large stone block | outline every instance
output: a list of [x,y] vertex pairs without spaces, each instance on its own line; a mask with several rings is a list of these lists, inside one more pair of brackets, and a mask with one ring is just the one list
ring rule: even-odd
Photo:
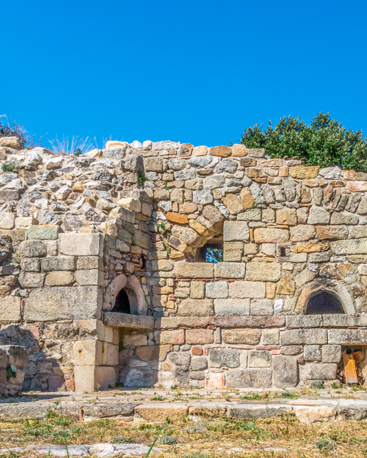
[[343,240],[347,238],[348,238],[348,229],[344,226],[317,226],[317,237],[321,240],[336,240],[340,239]]
[[327,331],[326,329],[300,329],[296,330],[287,330],[281,333],[281,345],[287,345],[310,344],[326,344],[328,340]]
[[240,355],[238,349],[224,348],[211,348],[209,351],[209,356],[210,366],[214,368],[226,367],[233,368],[240,366]]
[[43,286],[44,282],[45,274],[38,273],[32,272],[22,272],[19,277],[19,282],[22,288],[26,289],[27,288],[40,288]]
[[59,226],[53,225],[34,225],[32,226],[31,226],[28,232],[28,239],[53,240],[55,240],[58,238]]
[[33,240],[31,241],[25,241],[21,243],[19,252],[21,256],[28,257],[45,257],[47,254],[47,249],[46,244],[41,241]]
[[205,290],[206,288],[206,296],[207,298],[220,299],[226,299],[228,296],[228,283],[225,281],[216,281],[214,282],[210,282],[206,283]]
[[98,366],[95,369],[95,386],[102,390],[106,390],[111,386],[115,386],[116,382],[116,370],[114,367]]
[[309,214],[308,221],[307,221],[309,225],[324,224],[329,224],[330,219],[330,215],[328,211],[321,207],[314,206],[310,208]]
[[250,368],[260,368],[269,367],[271,366],[271,362],[272,356],[270,352],[265,350],[250,350],[249,353],[248,360],[248,364]]
[[74,273],[69,271],[54,271],[47,274],[45,282],[45,285],[50,286],[71,286],[74,282]]
[[223,259],[225,262],[232,261],[234,262],[242,260],[243,250],[244,247],[243,242],[225,242],[223,245]]
[[298,375],[297,358],[292,356],[275,355],[273,359],[273,377],[274,385],[279,388],[284,388],[293,387],[297,386],[298,382]]
[[80,286],[78,287],[46,287],[33,289],[25,300],[24,312],[25,320],[30,322],[39,321],[49,321],[75,319],[99,318],[102,304],[102,293],[100,288],[96,286]]
[[307,241],[311,239],[315,238],[315,227],[311,225],[307,225],[301,224],[294,227],[291,227],[290,230],[291,237],[290,238],[291,241]]
[[94,391],[96,387],[95,378],[95,366],[74,366],[75,391],[81,393]]
[[229,344],[236,344],[255,345],[259,344],[261,335],[261,331],[253,329],[237,329],[233,330],[226,330],[222,332],[222,338],[224,343]]
[[71,271],[75,270],[75,256],[49,256],[41,260],[41,267],[42,271],[50,272],[51,271]]
[[251,301],[251,310],[250,314],[254,316],[273,315],[274,313],[274,301],[270,299],[260,299],[256,300]]
[[74,343],[73,350],[74,357],[74,361],[75,365],[80,366],[93,366],[97,365],[102,364],[102,342],[95,340],[82,340]]
[[296,209],[292,208],[283,208],[276,211],[276,220],[277,224],[282,225],[296,226],[297,222]]
[[19,322],[21,317],[20,310],[20,297],[14,296],[7,296],[3,298],[0,297],[0,322]]
[[238,316],[249,315],[250,304],[249,299],[215,299],[214,304],[215,314],[221,316]]
[[278,243],[285,242],[289,240],[289,232],[286,230],[278,228],[256,228],[254,231],[254,238],[256,243]]
[[321,356],[321,347],[318,345],[305,345],[304,348],[304,357],[305,361],[321,361],[322,357]]
[[92,270],[79,270],[75,272],[75,279],[76,281],[80,286],[89,285],[103,286],[104,280],[104,273],[99,270],[94,269]]
[[281,276],[281,264],[272,262],[273,263],[261,262],[248,262],[246,270],[246,280],[253,281],[269,281],[274,282],[279,280]]
[[265,298],[265,294],[266,286],[264,282],[240,281],[235,281],[229,284],[229,296],[233,298]]
[[176,265],[176,274],[177,278],[214,278],[214,264],[210,263],[200,262],[178,262]]
[[351,345],[355,344],[360,345],[367,343],[367,329],[331,329],[328,331],[328,344],[340,344]]
[[226,379],[226,388],[270,388],[272,384],[272,369],[235,369],[228,371]]
[[209,299],[202,300],[190,299],[186,299],[179,305],[178,312],[178,316],[210,316],[214,315],[213,301]]
[[180,345],[184,344],[185,340],[185,332],[182,328],[178,330],[168,330],[156,332],[155,331],[156,341],[160,343],[160,345],[169,344]]
[[197,357],[193,357],[191,360],[191,365],[190,369],[193,371],[202,371],[208,368],[208,362],[207,357],[203,356],[199,356]]
[[210,329],[194,329],[190,330],[186,330],[186,343],[190,345],[197,345],[210,344],[214,342],[214,331]]
[[0,229],[5,230],[10,230],[14,228],[15,222],[15,214],[9,213],[0,212]]
[[103,235],[96,233],[65,233],[59,235],[59,252],[66,255],[85,256],[103,256]]
[[339,363],[341,359],[341,346],[339,345],[326,345],[322,346],[322,362],[325,363]]
[[309,179],[316,178],[318,174],[318,172],[320,168],[319,166],[307,166],[302,165],[298,166],[290,167],[289,171],[289,175],[294,178],[299,179]]
[[233,241],[240,241],[249,240],[249,232],[248,223],[245,221],[225,221],[223,231],[223,239],[228,242]]
[[299,366],[300,374],[300,381],[315,380],[334,380],[336,377],[337,364],[331,363],[308,363]]
[[361,239],[343,240],[335,241],[330,243],[330,248],[331,252],[337,255],[356,254],[367,254],[367,238],[359,238]]
[[231,147],[227,146],[216,146],[210,148],[210,154],[211,156],[215,156],[226,157],[231,156],[232,152],[232,151]]
[[245,263],[227,262],[219,262],[214,264],[214,272],[216,278],[243,278],[245,274],[246,265]]

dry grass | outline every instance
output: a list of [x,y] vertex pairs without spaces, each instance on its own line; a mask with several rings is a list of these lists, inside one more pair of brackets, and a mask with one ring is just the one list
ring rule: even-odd
[[[322,424],[301,424],[291,415],[285,417],[260,420],[235,421],[227,418],[211,419],[204,419],[194,422],[189,419],[183,419],[179,422],[167,421],[163,424],[128,423],[108,419],[89,422],[81,422],[68,417],[51,415],[46,420],[31,420],[1,421],[0,426],[0,448],[4,449],[34,445],[48,445],[52,444],[63,445],[65,436],[68,444],[119,443],[138,443],[150,445],[159,432],[160,436],[156,446],[163,450],[160,454],[150,455],[150,458],[159,456],[189,458],[220,457],[287,457],[291,458],[336,456],[341,457],[367,457],[367,431],[365,422],[333,422]],[[39,455],[29,452],[0,454],[0,458],[35,457]]]

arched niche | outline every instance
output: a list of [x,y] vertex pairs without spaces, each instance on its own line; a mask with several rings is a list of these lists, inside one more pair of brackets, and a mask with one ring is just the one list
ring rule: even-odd
[[306,315],[334,314],[344,314],[344,310],[341,302],[339,298],[334,294],[328,291],[320,291],[309,298],[306,308]]
[[120,274],[112,280],[105,290],[103,309],[105,311],[114,311],[122,313],[129,313],[135,315],[147,315],[147,305],[144,292],[138,279],[134,275],[126,276],[124,274]]

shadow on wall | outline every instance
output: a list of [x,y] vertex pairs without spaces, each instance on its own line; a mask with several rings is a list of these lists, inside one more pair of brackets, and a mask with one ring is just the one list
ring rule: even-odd
[[70,388],[70,384],[72,384],[72,380],[66,380],[60,367],[59,360],[60,355],[56,353],[58,349],[55,349],[54,356],[48,356],[46,351],[43,348],[43,340],[37,340],[38,328],[33,328],[30,330],[14,325],[10,325],[0,331],[0,340],[3,345],[18,345],[24,347],[28,353],[29,357],[28,363],[25,369],[25,377],[21,391],[64,391]]

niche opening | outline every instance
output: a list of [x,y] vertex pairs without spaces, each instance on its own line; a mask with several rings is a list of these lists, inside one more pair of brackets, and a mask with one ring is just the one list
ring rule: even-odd
[[223,262],[223,242],[222,238],[218,238],[214,238],[207,242],[203,247],[199,248],[196,257],[196,261],[201,262],[214,263]]
[[324,291],[317,294],[310,298],[307,305],[306,313],[307,315],[330,314],[344,314],[344,310],[341,302],[337,296],[327,291]]
[[137,307],[138,303],[136,294],[132,289],[128,288],[124,288],[117,294],[112,312],[116,312],[128,314],[138,314],[137,312],[138,308]]

